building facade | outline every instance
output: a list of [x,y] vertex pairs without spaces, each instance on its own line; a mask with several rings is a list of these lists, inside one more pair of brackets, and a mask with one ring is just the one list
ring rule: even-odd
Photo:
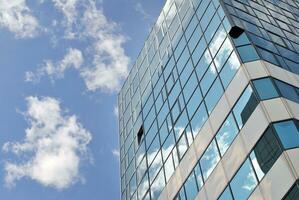
[[287,199],[299,199],[299,61],[299,0],[167,0],[140,53],[118,96],[119,110],[121,196],[122,200],[137,199],[157,199],[242,200],[251,199],[264,200]]

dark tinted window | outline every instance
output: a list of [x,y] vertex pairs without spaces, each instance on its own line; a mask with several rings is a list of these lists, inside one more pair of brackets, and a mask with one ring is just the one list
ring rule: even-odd
[[260,99],[263,100],[269,99],[272,98],[278,97],[279,95],[271,79],[269,78],[262,78],[264,79],[260,79],[253,81],[254,86]]
[[294,121],[285,121],[283,122],[275,123],[274,126],[279,138],[280,138],[281,142],[286,149],[290,148],[299,147],[299,133],[298,128]]

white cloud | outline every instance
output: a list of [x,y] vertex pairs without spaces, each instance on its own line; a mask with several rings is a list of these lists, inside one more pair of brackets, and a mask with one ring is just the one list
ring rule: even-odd
[[17,38],[31,38],[37,35],[39,30],[39,24],[37,20],[32,14],[31,10],[29,8],[26,4],[26,0],[1,0],[0,3],[0,27],[6,28],[10,31],[14,33]]
[[58,189],[62,189],[67,188],[76,182],[84,180],[80,173],[80,165],[84,159],[88,158],[87,147],[91,140],[91,133],[86,130],[79,122],[75,115],[68,115],[61,109],[59,100],[49,97],[44,97],[40,98],[31,96],[26,98],[28,109],[24,114],[30,126],[25,130],[26,134],[25,138],[23,142],[8,142],[4,144],[3,149],[6,152],[11,152],[22,158],[20,162],[5,161],[5,182],[7,186],[14,186],[17,181],[24,177],[27,177],[44,185]]
[[81,75],[85,81],[88,90],[93,91],[100,89],[100,90],[112,92],[119,90],[121,86],[121,82],[128,74],[128,67],[130,60],[126,55],[123,46],[127,38],[119,32],[119,25],[113,21],[109,21],[104,14],[102,9],[98,9],[92,1],[85,11],[83,17],[82,21],[83,29],[82,35],[92,40],[93,46],[92,46],[94,57],[93,55],[93,59],[92,66],[82,70]]
[[25,74],[25,81],[30,82],[35,82],[39,81],[42,76],[48,75],[51,79],[61,78],[64,76],[64,72],[69,68],[73,68],[78,70],[82,65],[84,61],[84,59],[81,51],[77,49],[71,48],[69,48],[66,54],[62,60],[54,64],[52,60],[44,60],[44,62],[42,66],[35,72],[27,71]]
[[116,118],[118,118],[119,114],[118,106],[114,106],[113,112]]
[[134,10],[140,14],[143,18],[144,19],[149,19],[150,17],[150,16],[145,10],[140,2],[137,2],[134,6]]
[[75,37],[75,33],[73,31],[73,26],[78,16],[77,10],[76,8],[79,1],[80,0],[52,0],[53,3],[56,8],[62,12],[65,17],[65,20],[62,21],[64,27],[65,25],[66,29],[66,38],[72,39]]
[[113,149],[112,152],[113,156],[117,158],[118,160],[120,155],[120,154],[119,150],[115,149]]
[[[55,8],[56,8],[64,14],[65,18],[62,23],[66,33],[65,38],[75,40],[81,42],[88,42],[87,48],[82,51],[90,58],[83,68],[75,67],[74,63],[65,66],[74,66],[79,72],[85,83],[87,90],[92,91],[101,90],[107,92],[114,92],[120,89],[122,82],[128,75],[128,67],[130,60],[126,54],[123,46],[127,39],[124,34],[121,33],[120,25],[113,21],[107,19],[101,7],[97,6],[100,1],[90,0],[83,1],[81,0],[52,0]],[[67,67],[63,68],[60,62],[54,63],[50,60],[45,60],[41,68],[34,73],[32,72],[26,72],[25,76],[27,81],[36,81],[42,76],[47,75],[51,77],[63,77],[63,73]],[[57,38],[54,33],[53,40],[56,45]],[[57,28],[57,24],[56,25],[52,28]]]

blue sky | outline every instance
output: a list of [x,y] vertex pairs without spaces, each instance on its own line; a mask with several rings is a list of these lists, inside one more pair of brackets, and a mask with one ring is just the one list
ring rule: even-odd
[[1,149],[0,176],[0,189],[1,199],[18,200],[28,199],[33,200],[77,200],[119,199],[118,135],[117,131],[116,102],[117,93],[131,66],[143,45],[151,26],[157,17],[165,0],[29,0],[18,0],[8,1],[0,0],[0,66],[1,71],[0,76],[0,145]]

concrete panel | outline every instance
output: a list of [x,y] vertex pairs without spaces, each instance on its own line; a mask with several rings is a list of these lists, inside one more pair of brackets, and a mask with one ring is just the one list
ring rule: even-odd
[[159,197],[158,200],[168,200],[168,195],[167,190],[165,187],[162,192],[161,192]]
[[264,198],[260,189],[260,188],[259,184],[252,193],[248,199],[249,200],[264,200]]
[[228,87],[225,92],[229,105],[232,107],[235,103],[247,85],[249,81],[248,78],[245,73],[244,69],[241,66],[240,68],[233,79]]
[[246,69],[250,79],[255,79],[264,77],[268,76],[268,73],[263,61],[259,60],[260,61],[256,61],[245,63],[244,65],[245,69]]
[[181,178],[181,171],[179,166],[178,166],[174,173],[171,177],[166,187],[168,195],[168,199],[173,199],[179,190],[182,185],[183,181]]
[[264,62],[268,70],[271,75],[272,76],[283,81],[293,85],[299,87],[299,75],[295,74],[284,69],[267,62]]
[[216,132],[220,127],[229,112],[230,112],[231,108],[229,105],[225,95],[223,95],[210,116],[210,121],[212,128],[213,132],[216,133]]
[[197,156],[197,159],[199,159],[205,150],[212,139],[214,135],[210,125],[210,121],[208,119],[207,121],[204,125],[199,133],[196,137],[193,143],[194,144],[194,148]]
[[240,134],[243,137],[247,152],[250,152],[253,147],[259,139],[269,125],[269,122],[266,117],[260,105],[258,105],[254,112],[252,114],[249,119],[244,126],[241,131]]
[[291,116],[282,100],[280,98],[276,98],[274,99],[266,100],[262,102],[262,103],[267,112],[271,122],[275,122],[276,121],[290,118]]
[[299,104],[289,100],[285,99],[284,99],[288,107],[289,111],[293,117],[299,120]]
[[288,160],[290,161],[290,165],[294,171],[293,170],[294,176],[297,178],[295,179],[299,179],[299,158],[298,160],[299,156],[299,148],[294,148],[296,149],[291,149],[286,151],[286,153],[288,156]]
[[202,188],[201,189],[195,198],[195,200],[208,200],[208,198],[206,194],[205,188],[204,187]]
[[260,187],[263,194],[265,200],[281,200],[282,198],[293,184],[294,183],[296,179],[295,178],[291,172],[287,162],[284,156],[285,155],[281,155],[270,170],[262,180],[260,184]]
[[180,165],[181,171],[181,176],[182,180],[186,180],[188,176],[194,167],[198,160],[196,154],[194,147],[194,143],[193,143],[188,150],[182,160]]

